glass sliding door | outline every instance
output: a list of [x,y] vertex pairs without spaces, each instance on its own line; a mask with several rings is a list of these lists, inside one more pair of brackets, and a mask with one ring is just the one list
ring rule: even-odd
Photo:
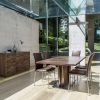
[[57,30],[56,18],[49,18],[48,21],[48,48],[49,52],[51,55],[52,56],[58,55],[57,54],[57,33],[58,35]]
[[68,38],[68,18],[66,17],[62,17],[64,18],[60,18],[59,21],[59,30],[58,41],[59,55],[68,55],[68,49],[69,45]]
[[47,39],[46,34],[46,20],[44,19],[39,19],[40,24],[39,29],[39,44],[40,52],[44,52],[42,51],[46,52],[46,48],[47,50],[46,46],[47,47],[46,43],[47,45],[46,40],[47,40],[46,37]]
[[[68,53],[68,18],[66,17],[62,18],[52,17],[53,18],[48,18],[48,37],[46,33],[46,27],[47,29],[45,22],[46,24],[46,20],[45,18],[43,19],[39,19],[39,20],[41,24],[40,25],[40,34],[39,38],[40,48],[40,52],[48,52],[49,57],[50,56],[63,55],[67,55]],[[47,43],[48,41],[48,47],[47,45],[46,41]]]
[[57,33],[56,29],[57,31],[56,24],[56,18],[48,18],[48,37],[47,35],[46,31],[47,32],[46,20],[44,17],[43,19],[39,19],[40,25],[39,41],[40,47],[40,52],[45,53],[50,57],[51,56],[57,55],[57,39],[56,41],[57,37]]

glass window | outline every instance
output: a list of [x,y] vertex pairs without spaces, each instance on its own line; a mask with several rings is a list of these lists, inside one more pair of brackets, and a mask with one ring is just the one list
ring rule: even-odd
[[97,19],[95,22],[95,29],[94,42],[94,48],[95,52],[100,52],[100,19]]
[[[46,24],[46,19],[39,19],[39,20],[41,24],[40,25],[40,36],[39,40],[40,46],[40,52],[48,52],[49,57],[59,55],[67,55],[68,53],[68,43],[69,45],[68,40],[68,19],[67,17],[63,18],[59,18],[53,17],[52,18],[48,18],[48,37],[46,33],[46,27],[47,29]],[[48,45],[47,43],[48,41]]]

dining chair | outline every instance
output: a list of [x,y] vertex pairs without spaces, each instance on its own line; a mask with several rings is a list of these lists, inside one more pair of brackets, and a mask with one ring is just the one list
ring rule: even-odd
[[81,53],[81,51],[79,50],[77,51],[72,51],[72,56],[78,56],[79,57]]
[[86,48],[86,56],[90,55],[92,53],[90,49],[88,48]]
[[49,52],[45,51],[41,53],[42,55],[42,59],[46,59],[50,58],[50,56]]
[[[81,53],[81,51],[80,50],[74,51],[73,49],[72,54],[72,56],[78,56],[79,57]],[[73,80],[70,82],[75,83],[76,79],[75,81],[75,76],[73,77],[74,76],[69,77]],[[80,62],[79,64],[74,67],[71,68],[76,68],[77,66],[80,67],[78,65],[80,65]],[[78,80],[78,75],[77,77],[77,82]],[[70,70],[71,70],[71,69],[70,68]],[[73,83],[73,85],[74,85],[74,84]]]
[[[89,88],[90,90],[91,80],[91,66],[93,58],[95,54],[96,53],[92,53],[89,57],[89,60],[87,66],[86,64],[86,69],[76,69],[78,68],[72,69],[73,70],[69,71],[69,75],[82,75],[87,77],[87,83],[88,93],[90,93]],[[70,87],[70,83],[69,81],[68,90]],[[90,80],[90,85],[89,83]]]
[[[87,63],[85,65],[79,65],[81,64],[76,65],[76,67],[74,68],[79,69],[85,69],[86,70]],[[86,52],[86,56],[87,60],[88,63],[89,57],[90,56],[92,52],[88,49],[87,48],[88,54]],[[75,54],[73,51],[73,55],[78,56],[80,56],[81,51],[80,53],[80,51],[76,51]],[[91,73],[91,80],[92,78],[92,71]],[[77,76],[77,83],[78,81],[78,74]],[[74,77],[74,83],[75,81],[75,75]]]
[[81,69],[86,69],[87,63],[89,59],[89,57],[92,53],[89,48],[86,48],[86,62],[85,66],[83,65],[79,65],[78,67],[78,65],[74,68]]
[[35,66],[34,79],[34,84],[35,86],[36,74],[38,72],[42,73],[42,81],[44,76],[43,74],[45,73],[46,74],[47,72],[48,78],[48,87],[49,85],[49,73],[54,72],[54,79],[55,77],[55,66],[53,65],[45,65],[45,66],[42,64],[37,64],[36,62],[42,60],[43,60],[42,57],[41,53],[33,53],[34,58],[35,60]]

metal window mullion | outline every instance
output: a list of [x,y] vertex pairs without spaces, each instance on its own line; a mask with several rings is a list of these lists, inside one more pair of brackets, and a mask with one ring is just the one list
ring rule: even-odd
[[47,50],[48,52],[48,0],[46,0],[46,40]]
[[30,11],[32,11],[32,0],[30,0]]

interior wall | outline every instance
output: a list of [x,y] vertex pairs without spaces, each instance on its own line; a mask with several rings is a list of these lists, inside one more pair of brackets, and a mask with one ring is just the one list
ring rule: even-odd
[[9,9],[2,6],[0,6],[0,52],[5,52],[9,49],[12,49],[15,44],[16,47],[18,52],[19,51],[29,51],[30,53],[30,65],[32,66],[34,65],[33,52],[39,52],[39,22],[35,20],[29,18],[25,16],[21,15],[18,13],[14,11]]

